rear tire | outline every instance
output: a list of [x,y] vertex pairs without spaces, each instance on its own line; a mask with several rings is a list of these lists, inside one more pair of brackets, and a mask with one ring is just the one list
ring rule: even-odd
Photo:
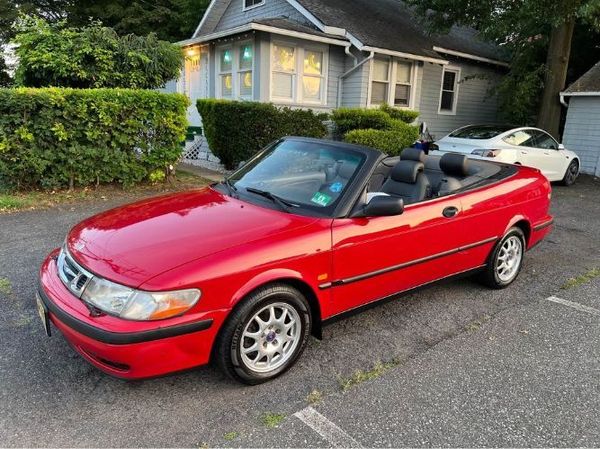
[[569,165],[561,182],[562,185],[566,186],[570,186],[574,184],[576,180],[579,175],[579,163],[575,158]]
[[258,289],[245,298],[232,312],[223,326],[215,347],[215,358],[218,365],[228,376],[237,381],[251,385],[255,385],[266,382],[282,374],[292,367],[303,351],[311,331],[311,321],[310,308],[307,300],[299,291],[285,284],[273,284]]
[[517,227],[512,227],[500,241],[496,245],[490,256],[489,260],[479,279],[485,285],[491,288],[498,289],[502,289],[507,287],[516,280],[521,270],[526,246],[526,240],[523,231]]

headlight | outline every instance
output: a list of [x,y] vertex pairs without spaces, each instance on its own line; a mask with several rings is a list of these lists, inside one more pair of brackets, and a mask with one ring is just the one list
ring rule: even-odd
[[196,304],[201,295],[200,289],[192,289],[164,292],[147,292],[129,288],[98,277],[93,277],[86,287],[81,297],[84,301],[105,312],[125,319],[142,321],[143,320],[156,320],[168,318],[182,314]]
[[475,149],[477,150],[473,150],[471,154],[480,156],[485,157],[491,157],[491,158],[495,157],[499,154],[500,154],[501,150],[495,149]]

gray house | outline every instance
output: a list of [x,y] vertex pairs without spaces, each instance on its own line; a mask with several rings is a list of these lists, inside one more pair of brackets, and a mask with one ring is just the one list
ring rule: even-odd
[[568,107],[567,117],[563,137],[563,142],[566,148],[576,152],[581,161],[581,172],[594,175],[600,177],[600,61],[561,94],[561,102]]
[[[453,129],[472,122],[492,122],[496,120],[496,99],[488,93],[508,66],[498,48],[482,41],[473,29],[455,28],[447,35],[434,37],[426,35],[409,8],[400,0],[212,0],[192,38],[181,43],[188,56],[184,72],[173,89],[186,94],[194,101],[199,98],[217,98],[251,100],[326,111],[339,107],[376,107],[382,103],[419,110],[421,121],[427,122],[433,135],[440,138]],[[199,125],[201,120],[195,108],[190,107],[189,117],[192,124]]]

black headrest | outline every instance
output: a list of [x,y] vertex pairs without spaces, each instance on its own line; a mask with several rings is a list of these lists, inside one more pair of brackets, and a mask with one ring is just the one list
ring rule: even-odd
[[418,174],[424,170],[424,165],[422,162],[405,160],[397,163],[392,170],[391,175],[391,179],[397,182],[412,183],[416,183]]
[[403,150],[402,151],[400,156],[401,160],[410,160],[414,161],[425,162],[426,158],[426,155],[424,151],[420,149],[416,148],[407,148]]
[[347,162],[343,161],[341,164],[338,171],[338,176],[347,179],[351,178],[354,173],[356,170],[357,166],[354,164]]
[[446,174],[453,176],[462,177],[468,175],[468,159],[466,155],[455,153],[446,153],[441,157],[439,165],[441,170]]

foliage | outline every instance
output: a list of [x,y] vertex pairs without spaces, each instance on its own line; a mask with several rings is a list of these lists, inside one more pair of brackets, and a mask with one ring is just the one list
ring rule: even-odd
[[[481,33],[482,37],[499,45],[512,57],[510,69],[499,85],[497,90],[501,114],[504,119],[517,123],[531,122],[537,111],[559,108],[557,85],[550,80],[562,80],[565,74],[561,66],[562,54],[552,54],[562,47],[563,53],[568,55],[569,39],[561,40],[560,48],[550,49],[551,36],[556,33],[569,22],[577,21],[576,29],[585,24],[596,33],[600,28],[600,0],[576,0],[564,1],[530,0],[507,1],[503,0],[407,0],[420,14],[431,32],[445,33],[454,25],[474,27]],[[572,45],[573,52],[579,53],[579,57],[587,53],[593,53],[594,46],[587,33],[582,45]],[[590,60],[572,80],[582,75],[594,62]],[[544,89],[548,90],[549,95],[544,97],[545,102],[541,101],[541,94]],[[546,127],[544,123],[538,123],[539,126]]]
[[152,91],[117,89],[82,90],[53,88],[42,89],[20,88],[16,89],[0,89],[0,185],[16,188],[47,188],[115,182],[130,185],[143,180],[158,169],[165,171],[181,156],[181,145],[187,126],[186,113],[188,101],[184,96],[176,94],[163,94]]
[[16,52],[20,62],[16,74],[16,81],[20,86],[36,87],[55,86],[81,88],[112,88],[116,87],[150,89],[161,87],[169,80],[177,77],[182,66],[184,58],[181,48],[164,41],[160,41],[154,34],[143,37],[129,35],[121,37],[113,30],[97,23],[81,28],[69,28],[62,22],[51,24],[42,19],[26,17],[19,22],[19,31],[14,41],[18,45]]
[[336,126],[337,133],[342,136],[351,130],[362,129],[390,130],[391,126],[391,116],[382,110],[374,109],[350,108],[340,108],[332,111],[332,119]]
[[8,68],[5,61],[4,56],[3,58],[1,51],[1,47],[0,49],[0,88],[3,87],[7,87],[11,85],[12,83],[12,79],[8,72]]
[[326,136],[327,130],[323,122],[327,119],[327,115],[317,114],[310,110],[301,110],[286,108],[280,108],[268,103],[231,101],[210,99],[200,99],[196,105],[203,121],[204,132],[212,152],[216,155],[227,168],[231,169],[236,167],[238,163],[247,159],[273,141],[285,136],[300,136],[320,138]]
[[113,28],[119,35],[135,34],[139,36],[144,36],[150,33],[156,33],[160,39],[174,42],[191,37],[209,3],[209,0],[96,0],[0,0],[0,42],[7,42],[14,36],[11,26],[20,14],[26,14],[53,22],[65,20],[69,26],[81,27],[89,25],[91,21],[100,21],[107,26]]
[[408,124],[412,124],[419,116],[419,112],[413,110],[393,107],[385,103],[380,106],[380,110],[385,112],[393,119],[399,120],[403,122]]
[[336,125],[337,132],[347,142],[363,145],[378,149],[390,155],[397,155],[405,148],[411,146],[419,138],[418,127],[408,124],[414,122],[418,116],[418,111],[404,110],[387,106],[383,106],[379,109],[343,108],[332,111],[332,119]]
[[350,131],[344,135],[344,140],[347,142],[366,146],[377,149],[391,156],[398,155],[406,148],[412,146],[418,137],[418,128],[399,122],[399,123],[404,126],[403,130],[399,125],[395,130],[391,131],[370,129],[359,129]]

